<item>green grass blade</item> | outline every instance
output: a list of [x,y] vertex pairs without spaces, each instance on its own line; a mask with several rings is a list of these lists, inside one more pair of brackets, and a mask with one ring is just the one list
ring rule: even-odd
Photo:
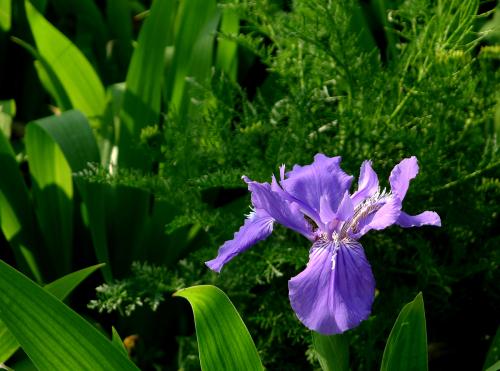
[[427,343],[425,313],[422,293],[419,293],[412,302],[405,305],[399,314],[387,341],[383,356],[381,368],[382,371],[402,370],[413,371],[424,371],[428,369],[427,354]]
[[136,366],[131,363],[115,346],[90,324],[56,298],[12,268],[0,260],[0,263],[0,317],[12,333],[38,369],[49,370],[137,370]]
[[39,269],[37,265],[35,248],[38,234],[35,215],[28,191],[23,179],[16,160],[14,152],[9,142],[2,131],[0,131],[0,167],[2,170],[2,175],[0,178],[0,227],[5,237],[13,250],[16,261],[22,271],[32,276],[40,283],[42,279]]
[[349,343],[346,334],[326,336],[313,331],[312,333],[313,345],[317,355],[320,364],[323,371],[349,371]]
[[98,119],[103,113],[105,102],[105,93],[104,88],[94,69],[78,48],[64,35],[51,24],[27,1],[25,3],[27,16],[37,47],[39,53],[50,67],[53,72],[58,78],[74,108],[81,110],[85,115],[91,119]]
[[175,1],[155,1],[138,37],[138,44],[133,54],[126,80],[126,89],[121,114],[119,165],[146,170],[150,170],[151,161],[138,146],[139,139],[141,131],[145,126],[158,124],[161,100],[162,73],[165,60],[165,50],[169,32],[174,13]]
[[198,342],[201,367],[203,371],[230,370],[263,370],[257,350],[251,337],[243,321],[228,297],[217,287],[207,285],[205,286],[195,286],[179,291],[173,295],[186,298],[190,303],[193,309],[196,331]]
[[[102,267],[102,264],[96,265],[68,274],[45,286],[44,289],[49,292],[57,298],[63,300],[85,279],[91,274],[101,267]],[[14,354],[20,346],[16,339],[0,319],[0,363],[4,362]]]
[[45,252],[43,259],[46,271],[59,276],[70,272],[73,240],[73,192],[72,171],[60,147],[44,129],[48,121],[52,121],[70,125],[70,123],[64,121],[64,116],[52,116],[27,125],[26,134],[26,148],[33,186],[33,195],[37,206],[35,210],[45,244]]

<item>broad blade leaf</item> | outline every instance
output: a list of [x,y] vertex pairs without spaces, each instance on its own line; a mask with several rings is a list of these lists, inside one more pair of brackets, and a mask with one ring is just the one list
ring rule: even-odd
[[424,371],[428,369],[427,356],[427,343],[425,314],[422,293],[419,293],[413,301],[405,305],[401,311],[396,321],[387,341],[383,356],[381,370],[384,371],[400,370],[415,371]]
[[196,331],[198,342],[201,367],[203,371],[220,370],[263,370],[257,350],[251,337],[244,323],[228,297],[217,287],[208,285],[204,286],[196,286],[181,290],[173,295],[186,298],[193,308]]
[[43,289],[6,264],[0,261],[0,317],[14,335],[37,368],[43,370],[137,370],[136,366],[127,359],[108,339],[76,313]]
[[[68,274],[45,286],[44,289],[52,294],[59,299],[63,300],[86,278],[92,273],[103,266],[99,264]],[[0,363],[4,362],[14,354],[19,347],[19,344],[14,336],[8,329],[6,325],[0,320]]]
[[27,16],[37,47],[39,53],[50,67],[63,87],[74,108],[81,110],[85,115],[91,119],[97,119],[102,115],[105,103],[105,92],[102,84],[93,67],[77,47],[64,35],[51,24],[27,1],[25,3]]
[[313,344],[322,370],[327,371],[349,371],[349,345],[346,333],[344,334],[326,336],[313,331],[312,334]]

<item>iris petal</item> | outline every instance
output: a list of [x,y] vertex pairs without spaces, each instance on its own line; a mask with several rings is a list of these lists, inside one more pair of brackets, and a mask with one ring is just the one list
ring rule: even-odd
[[261,211],[258,211],[246,219],[243,226],[234,235],[233,239],[225,242],[219,249],[217,257],[205,263],[209,268],[216,272],[220,272],[220,271],[224,265],[237,255],[245,251],[253,245],[266,238],[272,233],[273,227],[273,218],[266,213]]
[[248,187],[252,194],[252,203],[255,208],[265,210],[267,214],[273,218],[278,223],[290,229],[295,230],[311,240],[313,239],[313,234],[309,225],[297,204],[284,199],[280,192],[274,191],[269,183],[260,183],[253,181],[246,177],[243,179],[248,183]]
[[353,177],[346,174],[340,167],[341,157],[336,157],[330,158],[322,154],[318,154],[314,157],[314,161],[311,165],[301,166],[294,166],[292,170],[285,175],[288,177],[281,182],[283,189],[301,204],[306,205],[313,210],[319,217],[321,208],[321,200],[325,201],[329,203],[329,210],[337,210],[340,203],[345,193],[350,187]]
[[331,241],[327,242],[316,242],[311,250],[309,263],[304,271],[290,280],[288,286],[291,305],[301,322],[310,329],[326,335],[341,333],[358,325],[369,316],[374,298],[375,282],[372,272],[361,245],[357,242],[343,243],[336,245]]
[[419,169],[416,157],[412,155],[412,157],[404,159],[397,165],[392,169],[389,179],[392,193],[398,197],[402,201],[404,198],[408,189],[410,180],[414,178],[418,173]]
[[364,218],[360,219],[357,230],[357,232],[352,235],[353,238],[358,239],[369,231],[374,229],[375,230],[381,230],[386,228],[396,223],[401,212],[401,207],[402,207],[400,199],[396,197],[391,197],[385,201],[381,207],[375,212],[369,213]]
[[356,205],[362,201],[372,196],[378,191],[379,187],[379,183],[377,175],[371,166],[371,161],[366,160],[363,163],[360,170],[360,175],[358,183],[358,190],[352,195],[351,199],[353,204]]
[[396,222],[399,226],[407,228],[410,227],[419,227],[424,225],[441,226],[441,220],[439,216],[436,212],[430,211],[426,211],[414,216],[408,214],[402,211]]

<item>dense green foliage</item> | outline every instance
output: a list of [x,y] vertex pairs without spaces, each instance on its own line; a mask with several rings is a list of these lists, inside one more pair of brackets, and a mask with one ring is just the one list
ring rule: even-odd
[[[311,349],[311,335],[297,320],[288,302],[287,281],[306,265],[310,242],[278,226],[273,236],[232,261],[217,276],[202,264],[216,255],[218,247],[238,229],[248,212],[249,198],[241,175],[267,182],[280,165],[309,164],[316,153],[342,156],[344,170],[357,176],[362,160],[371,159],[384,187],[392,167],[406,156],[417,155],[421,169],[403,204],[409,213],[435,209],[444,221],[441,229],[403,230],[396,228],[364,237],[362,242],[378,283],[372,317],[348,333],[352,369],[371,370],[381,365],[384,345],[401,306],[422,290],[425,296],[430,369],[474,369],[482,365],[500,313],[498,211],[500,196],[498,135],[500,131],[498,99],[500,47],[493,2],[466,1],[390,0],[225,1],[217,6],[215,1],[155,1],[150,12],[150,1],[82,1],[74,8],[59,0],[47,0],[12,4],[12,20],[0,12],[0,126],[11,147],[0,137],[0,162],[3,171],[0,181],[0,223],[3,233],[0,256],[41,283],[95,262],[107,262],[103,276],[74,300],[74,306],[105,326],[115,325],[121,336],[139,333],[140,341],[131,354],[140,367],[197,369],[199,365],[190,309],[181,299],[169,297],[178,289],[196,284],[214,284],[227,293],[244,319],[266,368],[273,370],[319,367]],[[73,131],[53,136],[43,121],[71,123]],[[90,126],[95,137],[80,147],[71,144],[71,132],[86,135]],[[15,224],[5,222],[12,214],[17,217]],[[35,258],[26,255],[26,245]]]

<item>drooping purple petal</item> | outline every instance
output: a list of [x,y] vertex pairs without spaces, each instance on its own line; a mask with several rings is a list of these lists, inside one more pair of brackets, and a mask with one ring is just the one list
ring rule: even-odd
[[371,165],[371,161],[367,160],[363,162],[360,171],[360,175],[358,183],[358,188],[356,192],[351,196],[352,204],[356,205],[367,198],[371,197],[373,195],[378,191],[379,185],[378,177],[374,170],[372,169]]
[[309,328],[322,334],[328,335],[341,333],[358,325],[369,316],[374,298],[375,282],[372,272],[361,245],[356,242],[335,244],[330,240],[329,242],[317,242],[311,251],[309,262],[305,270],[298,275],[289,280],[289,296],[291,305],[301,322]]
[[252,203],[256,209],[262,209],[278,223],[288,228],[296,231],[300,233],[310,240],[314,238],[311,228],[301,211],[299,205],[293,202],[290,202],[283,198],[279,192],[273,191],[271,185],[268,183],[261,183],[253,181],[246,177],[243,178],[247,182],[248,187],[252,194]]
[[[349,188],[353,178],[345,173],[340,167],[341,157],[336,157],[330,158],[322,154],[318,154],[314,157],[314,161],[311,165],[301,166],[294,166],[292,170],[285,175],[288,177],[281,182],[283,189],[295,199],[301,206],[305,205],[312,209],[316,213],[316,217],[320,215],[321,209],[321,200],[329,203],[329,210],[337,210],[344,194]],[[323,224],[330,221],[322,220]],[[315,219],[314,215],[309,217]]]
[[392,193],[398,197],[402,201],[404,198],[408,189],[410,180],[414,178],[418,173],[419,168],[416,157],[412,155],[412,157],[404,159],[397,165],[392,169],[389,179]]
[[401,212],[402,203],[400,199],[396,197],[390,197],[384,201],[382,206],[376,211],[368,213],[364,217],[360,218],[355,233],[353,233],[352,237],[358,239],[369,231],[372,230],[382,230],[396,223]]
[[216,272],[220,272],[223,266],[235,256],[245,251],[256,243],[268,237],[272,232],[274,219],[264,212],[258,210],[247,218],[243,226],[234,235],[233,239],[225,242],[220,248],[216,258],[205,263],[209,268]]
[[402,211],[399,216],[396,222],[399,226],[407,228],[410,227],[419,227],[425,225],[437,226],[441,226],[441,220],[439,216],[436,212],[430,211],[425,211],[417,215],[413,216],[406,213]]

